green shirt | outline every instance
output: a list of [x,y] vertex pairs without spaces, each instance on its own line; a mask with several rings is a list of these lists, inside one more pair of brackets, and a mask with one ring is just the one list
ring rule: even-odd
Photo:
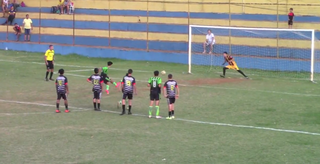
[[102,69],[103,73],[108,74],[108,71],[109,67],[102,67]]
[[153,93],[159,93],[160,95],[161,91],[161,87],[158,86],[161,85],[162,81],[163,80],[159,77],[152,77],[150,78],[149,78],[148,82],[150,85],[150,91]]

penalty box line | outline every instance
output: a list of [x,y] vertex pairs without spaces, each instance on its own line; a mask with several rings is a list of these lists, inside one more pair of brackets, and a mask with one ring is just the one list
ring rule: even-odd
[[[244,91],[259,92],[275,94],[279,94],[290,95],[298,96],[315,97],[320,97],[320,95],[312,94],[295,93],[287,92],[270,91],[251,89],[247,89],[235,88],[225,87],[207,86],[192,85],[180,84],[182,86],[198,87],[202,88],[215,89],[234,90]],[[6,60],[0,59],[0,61],[7,62],[19,63],[34,64],[39,64],[43,65],[45,63],[33,62],[24,62],[20,61]],[[60,64],[56,64],[54,65],[63,66],[73,67],[84,68],[94,68],[91,66],[84,66],[68,65]],[[81,77],[85,77],[85,76],[73,74],[67,74],[66,72],[66,75],[76,76]],[[146,72],[151,73],[151,71],[134,70],[137,72]],[[122,69],[112,68],[114,70],[122,70],[127,71],[126,69]],[[142,82],[147,82],[145,81],[139,81]],[[115,77],[114,79],[116,79]]]
[[[201,88],[216,89],[233,90],[244,91],[261,92],[275,94],[280,94],[289,95],[298,96],[315,97],[320,97],[320,95],[312,94],[293,93],[289,92],[283,92],[273,91],[255,90],[250,89],[232,88],[221,87],[213,86],[201,86],[195,85],[179,84],[180,86],[191,87],[197,87]],[[87,76],[76,74],[65,73],[65,75],[68,75],[78,77],[82,77],[87,78]],[[147,83],[147,81],[139,80],[135,80],[139,82],[143,82]],[[122,80],[119,78],[111,78],[113,79]]]
[[[191,123],[202,124],[218,126],[223,126],[237,128],[242,128],[251,129],[262,130],[287,133],[303,134],[307,135],[320,136],[320,133],[311,132],[294,130],[283,129],[271,128],[265,127],[261,127],[245,125],[230,124],[226,123],[222,123],[203,121],[191,120],[187,119],[178,118],[169,121],[175,121],[187,122]],[[55,105],[53,105],[40,103],[26,102],[20,101],[16,101],[0,99],[0,102],[11,103],[22,104],[31,105],[44,106],[51,107]],[[70,106],[69,108],[74,110],[70,111],[93,111],[93,109],[83,108]],[[107,110],[102,110],[102,112],[104,112],[116,114],[120,114],[120,112],[113,111]],[[147,118],[147,115],[139,114],[133,114],[133,116],[143,117]],[[166,118],[162,118],[163,121]]]

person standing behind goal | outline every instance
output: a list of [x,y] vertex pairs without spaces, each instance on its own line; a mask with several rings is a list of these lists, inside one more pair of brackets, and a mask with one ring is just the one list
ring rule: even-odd
[[210,46],[210,49],[209,54],[211,54],[213,50],[215,42],[215,37],[213,33],[212,33],[210,29],[207,31],[206,40],[203,44],[203,48],[204,50],[203,52],[205,55],[206,51],[206,47],[209,46]]

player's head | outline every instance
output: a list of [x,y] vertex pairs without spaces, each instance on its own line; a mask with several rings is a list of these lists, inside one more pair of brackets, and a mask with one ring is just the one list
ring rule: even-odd
[[60,75],[63,75],[64,73],[64,69],[59,69],[59,71],[58,71]]
[[172,74],[168,74],[168,79],[172,79],[173,77],[173,75]]
[[113,62],[110,61],[107,63],[109,67],[113,65]]
[[293,8],[290,8],[290,12],[293,12]]
[[128,75],[131,75],[133,72],[133,70],[131,69],[128,70]]
[[29,14],[26,14],[26,18],[28,19],[29,18]]
[[209,28],[207,31],[208,34],[211,34],[211,30]]
[[52,50],[53,50],[53,45],[49,45],[49,49]]
[[159,71],[157,70],[155,71],[154,72],[154,76],[159,76]]
[[95,74],[99,73],[99,69],[98,68],[94,68],[94,72]]
[[225,51],[223,54],[224,57],[227,57],[228,55],[227,51],[226,53]]
[[15,22],[14,26],[18,26],[17,22],[16,24]]

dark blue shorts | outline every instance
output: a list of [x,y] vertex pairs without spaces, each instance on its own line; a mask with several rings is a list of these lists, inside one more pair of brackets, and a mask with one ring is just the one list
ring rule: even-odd
[[30,29],[25,29],[25,35],[30,35]]

